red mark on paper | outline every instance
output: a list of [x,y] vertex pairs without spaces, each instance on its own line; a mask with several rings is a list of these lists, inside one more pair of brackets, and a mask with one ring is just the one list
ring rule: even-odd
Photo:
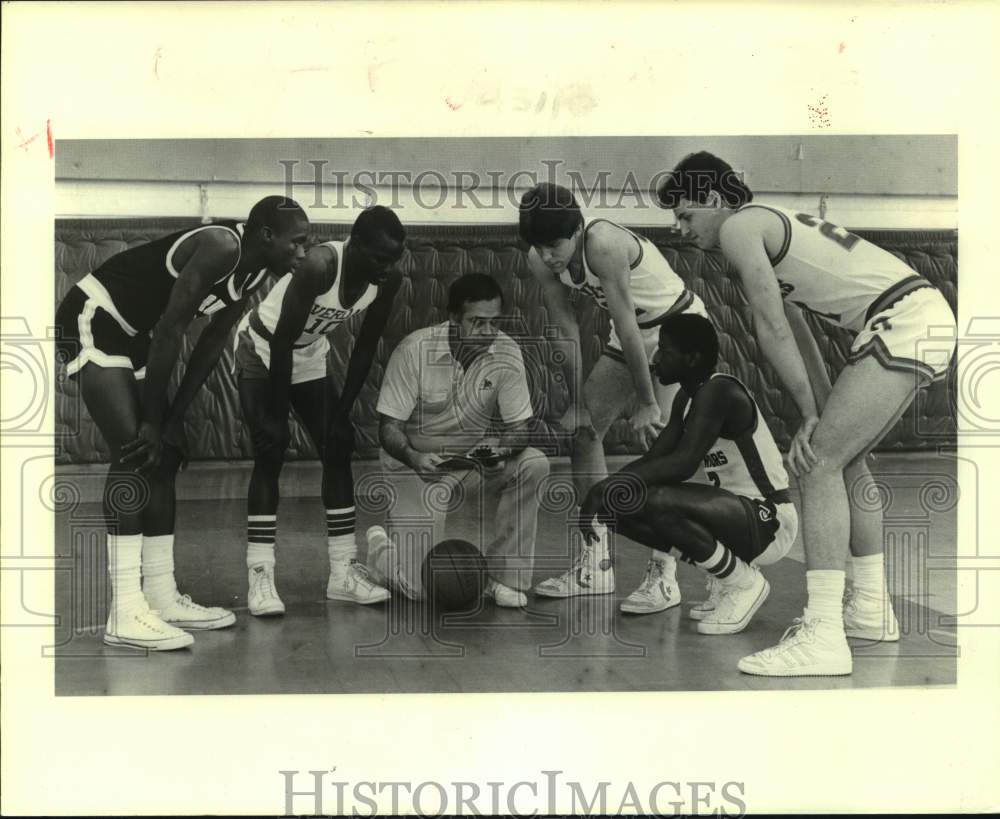
[[20,141],[17,146],[17,147],[27,151],[29,145],[39,137],[39,132],[29,137],[25,137],[23,133],[18,126],[15,131]]
[[827,104],[828,94],[824,94],[814,105],[807,105],[807,109],[809,113],[809,118],[812,125],[822,128],[827,128],[831,126],[829,110]]
[[451,110],[458,110],[463,107],[464,103],[456,103],[451,100],[450,97],[445,97],[444,101],[448,105]]
[[46,129],[47,143],[50,159],[54,158],[54,144],[51,124],[51,120],[46,120]]
[[158,64],[162,55],[162,48],[157,48],[154,54],[154,74],[158,80],[159,79],[158,68]]
[[367,74],[370,91],[374,93],[376,89],[376,78],[377,72],[389,61],[385,61],[381,62],[373,62],[369,65]]
[[315,72],[328,71],[330,70],[329,67],[323,66],[307,66],[299,68],[291,69],[289,73]]
[[838,48],[838,54],[842,54],[843,53],[845,48],[845,44],[844,42],[840,42]]

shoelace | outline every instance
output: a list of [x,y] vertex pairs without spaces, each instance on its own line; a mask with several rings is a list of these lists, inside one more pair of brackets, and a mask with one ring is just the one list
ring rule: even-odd
[[374,587],[374,582],[370,576],[368,568],[363,564],[358,561],[352,561],[348,569],[349,573],[353,573],[358,583],[365,583],[370,587]]
[[794,619],[792,625],[786,629],[779,643],[783,643],[788,640],[799,635],[799,633],[809,628],[808,624],[803,618],[799,617]]
[[647,565],[646,574],[643,581],[637,591],[646,593],[650,592],[657,581],[659,581],[663,574],[663,570],[662,566],[658,561],[650,560]]
[[263,571],[256,574],[256,583],[258,586],[262,596],[270,597],[271,596],[277,596],[271,581],[271,576],[269,572]]

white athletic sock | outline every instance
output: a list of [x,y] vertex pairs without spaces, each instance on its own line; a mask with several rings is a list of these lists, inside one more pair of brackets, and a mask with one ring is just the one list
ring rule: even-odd
[[108,566],[112,595],[109,612],[124,611],[142,607],[145,602],[141,584],[141,570],[143,543],[142,534],[130,535],[108,535],[107,537]]
[[712,575],[725,586],[743,588],[752,585],[753,575],[749,566],[720,542],[716,542],[716,548],[711,557],[702,562],[696,561],[696,565]]
[[357,558],[357,547],[355,529],[355,506],[338,509],[326,509],[328,540],[328,556],[331,574],[343,572],[352,560]]
[[806,574],[807,588],[807,606],[804,613],[805,619],[821,619],[843,629],[843,597],[845,586],[846,572],[837,570],[808,570]]
[[877,553],[871,555],[852,557],[851,563],[853,575],[853,584],[855,591],[879,599],[883,599],[888,597],[885,572],[884,553]]
[[173,556],[174,534],[142,538],[142,589],[151,608],[156,609],[173,604],[178,594],[174,576],[174,565]]
[[248,569],[258,565],[265,564],[274,567],[276,561],[275,556],[276,515],[248,515],[247,537],[248,541],[246,560]]

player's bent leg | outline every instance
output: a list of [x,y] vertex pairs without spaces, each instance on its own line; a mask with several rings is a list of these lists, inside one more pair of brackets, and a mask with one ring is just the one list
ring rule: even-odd
[[270,385],[265,377],[266,369],[260,364],[260,377],[245,377],[242,373],[238,383],[242,414],[251,440],[259,443],[254,448],[254,464],[248,489],[247,514],[247,546],[246,557],[248,592],[248,611],[255,616],[279,616],[285,613],[285,605],[281,599],[276,586],[276,517],[280,500],[279,481],[285,455],[279,446],[263,446],[262,424],[270,398]]
[[176,584],[174,564],[174,546],[175,482],[182,458],[182,452],[167,443],[163,448],[161,460],[151,475],[151,499],[143,518],[142,574],[144,595],[151,606],[165,622],[182,629],[195,631],[225,628],[235,623],[235,613],[221,607],[205,606],[194,602],[189,595],[181,594]]
[[[845,636],[843,604],[846,562],[850,532],[850,512],[842,470],[860,453],[866,452],[881,440],[909,404],[918,382],[914,373],[886,369],[872,356],[850,363],[838,377],[810,443],[819,462],[800,478],[803,506],[804,535],[807,563],[807,606],[802,618],[789,628],[778,645],[744,658],[737,665],[745,673],[773,676],[843,675],[852,673],[853,661]],[[872,403],[871,396],[878,395],[880,400]]]
[[538,489],[550,472],[549,459],[539,450],[529,447],[509,459],[499,473],[484,475],[483,488],[489,495],[499,495],[495,518],[495,535],[486,553],[491,575],[485,594],[500,606],[522,608],[527,605],[526,590],[530,587],[537,531]]
[[355,431],[349,417],[331,414],[339,399],[332,376],[293,385],[290,394],[292,405],[312,438],[322,462],[322,480],[321,491],[326,517],[329,574],[325,598],[367,605],[384,602],[392,596],[389,590],[377,583],[368,568],[357,559],[356,518],[352,464]]
[[[591,420],[591,426],[578,429],[573,442],[571,465],[578,501],[582,500],[593,486],[608,476],[603,447],[603,440],[612,423],[620,416],[634,390],[631,377],[624,362],[603,354],[598,360],[584,385],[583,401]],[[607,533],[603,523],[594,527],[599,537],[597,542],[584,544],[577,559],[567,572],[543,581],[533,589],[537,595],[557,598],[611,594],[615,592],[615,580]]]
[[748,513],[747,501],[724,490],[698,484],[651,487],[646,498],[646,514],[659,532],[669,531],[672,544],[690,560],[715,578],[720,588],[714,608],[705,611],[699,619],[698,632],[705,634],[731,634],[744,630],[767,597],[771,588],[763,575],[750,563],[760,550],[760,542],[753,515]]
[[111,462],[105,485],[104,504],[108,527],[107,547],[111,592],[107,625],[103,639],[106,644],[153,650],[171,650],[186,647],[194,641],[191,635],[164,622],[149,606],[141,588],[142,538],[141,514],[149,498],[149,481],[120,461],[120,446],[136,438],[139,422],[139,395],[132,370],[124,367],[105,368],[88,362],[79,371],[80,388],[85,404],[111,450]]

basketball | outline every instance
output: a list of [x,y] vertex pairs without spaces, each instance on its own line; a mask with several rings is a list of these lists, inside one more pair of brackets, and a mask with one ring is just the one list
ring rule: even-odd
[[438,610],[455,611],[468,609],[480,598],[487,582],[487,567],[485,559],[479,549],[470,542],[459,539],[448,539],[437,544],[425,557],[421,570],[421,578],[427,599],[432,602]]

